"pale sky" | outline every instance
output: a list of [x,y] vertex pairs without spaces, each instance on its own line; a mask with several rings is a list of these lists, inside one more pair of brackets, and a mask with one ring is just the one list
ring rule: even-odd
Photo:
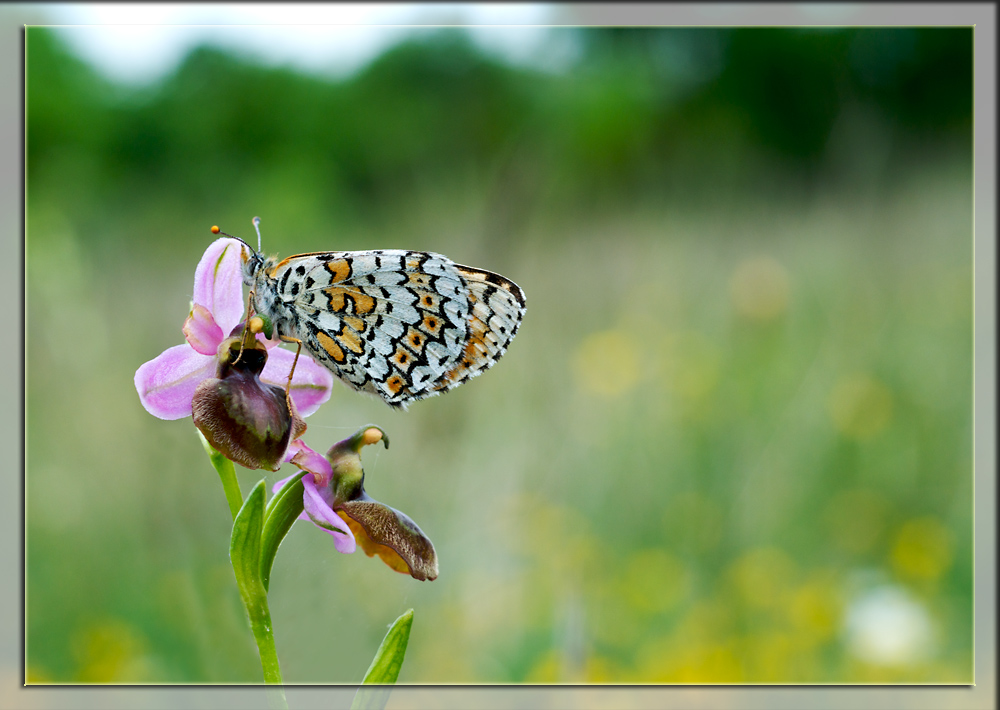
[[207,42],[276,65],[285,65],[338,77],[362,66],[388,47],[415,31],[412,24],[467,25],[476,43],[510,61],[556,69],[570,58],[572,48],[548,41],[550,31],[543,26],[558,15],[558,7],[542,4],[422,4],[222,3],[106,3],[74,4],[56,3],[42,6],[50,24],[63,26],[59,31],[77,54],[113,80],[139,84],[162,77],[174,69],[192,47]]

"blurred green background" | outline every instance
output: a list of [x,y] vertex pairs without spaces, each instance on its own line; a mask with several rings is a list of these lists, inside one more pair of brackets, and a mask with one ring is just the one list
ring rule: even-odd
[[[143,411],[131,380],[138,365],[182,341],[194,271],[214,225],[248,239],[260,214],[266,253],[402,248],[434,251],[513,278],[527,292],[528,314],[507,355],[485,376],[400,414],[337,385],[330,402],[308,420],[307,443],[320,451],[369,422],[387,430],[393,447],[364,452],[368,492],[416,519],[438,548],[438,580],[421,584],[360,553],[339,556],[325,534],[304,523],[292,529],[277,558],[269,595],[278,649],[287,683],[359,682],[389,622],[412,606],[416,617],[400,683],[972,682],[972,271],[972,29],[551,29],[572,55],[560,70],[504,63],[456,29],[422,29],[346,78],[335,79],[263,65],[203,46],[164,80],[141,86],[116,85],[95,72],[47,28],[27,29],[26,456],[26,663],[29,682],[258,683],[261,671],[228,561],[229,514],[223,492],[189,421],[162,422]],[[245,492],[260,476],[239,468]]]

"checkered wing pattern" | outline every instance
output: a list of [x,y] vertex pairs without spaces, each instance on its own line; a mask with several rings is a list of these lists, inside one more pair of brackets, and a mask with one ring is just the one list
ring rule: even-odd
[[294,256],[277,263],[269,260],[257,274],[255,306],[273,320],[281,334],[301,339],[305,350],[353,389],[378,395],[390,405],[404,407],[407,403],[449,390],[488,369],[502,355],[516,333],[525,312],[524,294],[515,283],[498,274],[459,265],[439,254],[398,250],[378,250],[358,252],[327,252]]

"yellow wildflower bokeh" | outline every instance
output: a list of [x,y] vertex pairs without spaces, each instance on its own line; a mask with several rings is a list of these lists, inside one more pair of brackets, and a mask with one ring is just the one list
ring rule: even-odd
[[106,683],[142,680],[148,676],[149,664],[145,654],[145,642],[134,628],[120,619],[110,619],[83,627],[72,638],[71,651],[79,666],[78,679],[86,683]]
[[754,320],[765,321],[772,320],[786,311],[788,306],[790,286],[787,271],[778,261],[771,257],[762,256],[745,260],[736,267],[730,279],[730,294],[734,308],[740,315]]
[[665,612],[677,606],[689,592],[691,585],[690,573],[680,560],[663,549],[648,549],[630,553],[622,581],[623,595],[630,605],[638,611],[649,614]]
[[887,386],[869,375],[859,373],[841,377],[835,384],[830,394],[828,404],[831,418],[837,430],[847,437],[859,440],[867,440],[882,432],[892,419],[892,395]]
[[578,387],[586,393],[609,397],[616,397],[629,391],[637,384],[639,377],[639,356],[634,339],[626,332],[619,330],[607,330],[592,333],[585,337],[576,350],[573,360],[573,369]]
[[786,592],[791,582],[795,567],[794,563],[784,551],[774,547],[761,547],[749,551],[733,563],[729,571],[735,588],[740,598],[751,607],[765,608],[784,605]]
[[888,505],[885,499],[873,490],[866,488],[854,488],[836,493],[827,503],[824,516],[831,542],[840,549],[852,554],[861,554],[872,550],[883,534],[887,523]]
[[952,533],[935,517],[923,517],[905,522],[896,533],[891,551],[891,561],[893,569],[904,578],[925,581],[935,581],[948,569],[952,561]]

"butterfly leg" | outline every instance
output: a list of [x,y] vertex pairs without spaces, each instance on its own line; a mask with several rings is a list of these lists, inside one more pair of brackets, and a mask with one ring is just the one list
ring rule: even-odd
[[251,324],[253,312],[253,301],[255,294],[254,290],[250,289],[248,297],[247,312],[247,318],[246,325],[243,332],[240,346],[240,350],[237,357],[232,364],[236,364],[241,358],[247,342],[248,334],[260,332],[260,328],[254,329],[254,324]]
[[302,347],[303,342],[299,339],[283,335],[279,335],[280,339],[284,342],[296,344],[297,347],[295,357],[291,368],[289,374],[286,386],[286,396],[288,396],[290,392],[290,388],[294,372]]
[[[286,385],[286,401],[289,412],[295,412],[290,395],[290,388],[292,379],[302,346],[302,340],[283,335],[279,335],[280,339],[284,342],[296,344],[296,352]],[[298,436],[296,433],[293,437]]]

